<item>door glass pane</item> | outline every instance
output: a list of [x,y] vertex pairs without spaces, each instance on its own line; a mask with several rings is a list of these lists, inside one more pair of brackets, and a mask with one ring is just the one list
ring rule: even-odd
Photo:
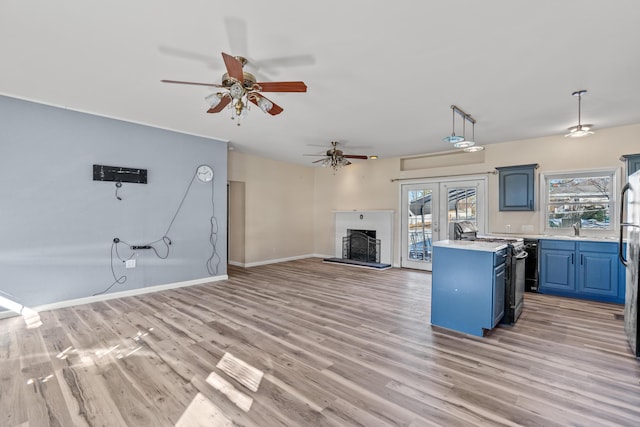
[[448,221],[457,221],[466,220],[472,222],[477,226],[477,187],[457,187],[457,188],[448,188]]
[[408,231],[409,237],[407,241],[408,245],[408,257],[410,260],[431,262],[432,252],[432,210],[433,206],[432,201],[433,192],[429,189],[421,189],[417,190],[408,190]]

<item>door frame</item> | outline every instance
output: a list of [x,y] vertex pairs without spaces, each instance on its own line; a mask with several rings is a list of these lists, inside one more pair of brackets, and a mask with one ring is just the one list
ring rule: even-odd
[[[398,264],[402,268],[403,258],[403,246],[405,242],[402,232],[405,220],[403,212],[403,185],[437,185],[439,194],[440,206],[447,205],[448,201],[444,189],[451,185],[460,184],[464,185],[465,182],[478,182],[477,205],[477,221],[480,234],[486,233],[488,229],[488,175],[478,175],[467,175],[440,177],[411,179],[402,180],[399,184],[398,189],[399,219],[397,227],[398,237]],[[439,240],[447,239],[448,227],[447,211],[444,212],[439,212],[438,220],[440,237]],[[432,242],[436,241],[435,235]]]

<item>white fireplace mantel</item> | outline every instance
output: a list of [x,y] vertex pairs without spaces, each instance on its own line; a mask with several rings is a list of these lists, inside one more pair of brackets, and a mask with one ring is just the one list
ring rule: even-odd
[[335,215],[335,256],[342,259],[342,238],[347,236],[347,229],[368,230],[376,230],[376,239],[380,239],[380,262],[384,264],[392,264],[393,255],[392,251],[393,241],[393,230],[394,210],[353,210],[351,211],[334,211]]

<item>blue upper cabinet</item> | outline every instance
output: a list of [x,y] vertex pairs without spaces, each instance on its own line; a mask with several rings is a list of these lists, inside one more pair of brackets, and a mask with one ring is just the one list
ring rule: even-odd
[[499,175],[499,211],[535,211],[535,184],[535,170],[539,164],[528,164],[526,165],[504,167],[497,167]]
[[627,177],[637,171],[640,170],[640,154],[631,154],[629,155],[623,155],[620,160],[625,161],[626,165]]

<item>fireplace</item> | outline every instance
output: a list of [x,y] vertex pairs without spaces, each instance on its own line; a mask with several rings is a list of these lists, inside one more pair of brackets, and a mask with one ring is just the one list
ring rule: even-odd
[[358,261],[380,263],[380,240],[376,238],[376,230],[363,230],[347,229],[347,236],[342,238],[342,258]]
[[393,221],[394,212],[390,210],[354,210],[352,211],[335,211],[335,258],[344,258],[343,238],[349,235],[349,230],[354,231],[364,231],[375,232],[375,236],[370,233],[369,237],[373,238],[377,241],[376,246],[376,258],[379,261],[363,261],[385,264],[391,264],[393,257]]

